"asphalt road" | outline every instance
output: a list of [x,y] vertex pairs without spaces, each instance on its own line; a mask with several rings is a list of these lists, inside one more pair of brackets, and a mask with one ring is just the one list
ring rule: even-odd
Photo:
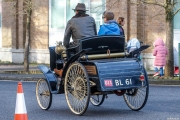
[[[119,97],[113,94],[108,96],[108,97],[101,106],[97,107],[90,104],[86,112],[83,116],[77,116],[72,113],[69,109],[65,99],[65,94],[59,94],[53,95],[53,99],[52,104],[50,109],[46,111],[40,109],[36,100],[35,92],[36,82],[22,82],[23,86],[26,105],[29,120],[85,120],[180,120],[180,86],[164,86],[150,85],[149,96],[148,100],[144,108],[139,111],[133,111],[128,108],[122,96]],[[12,120],[14,117],[16,100],[17,82],[13,81],[0,81],[0,120]]]

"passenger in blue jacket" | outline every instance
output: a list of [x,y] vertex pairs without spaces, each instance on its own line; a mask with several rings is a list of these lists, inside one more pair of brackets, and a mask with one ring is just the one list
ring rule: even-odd
[[102,17],[104,21],[104,24],[100,26],[100,28],[98,34],[99,35],[120,35],[120,30],[118,24],[114,19],[114,15],[113,12],[107,12],[109,11],[105,12],[104,11],[103,17]]

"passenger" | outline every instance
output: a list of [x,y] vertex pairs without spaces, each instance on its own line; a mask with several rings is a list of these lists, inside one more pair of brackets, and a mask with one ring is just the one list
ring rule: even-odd
[[90,16],[87,14],[86,13],[86,7],[84,3],[78,3],[74,10],[75,14],[76,15],[72,17],[68,22],[66,27],[64,37],[63,44],[67,49],[69,46],[69,44],[71,36],[72,36],[73,41],[72,46],[75,46],[79,44],[79,43],[78,39],[85,38],[83,37],[88,37],[92,36],[97,35],[96,25],[95,22],[94,18]]
[[114,15],[113,12],[104,12],[103,15],[102,20],[103,18],[104,24],[100,26],[100,31],[99,29],[98,35],[120,35],[120,30],[117,23],[114,19]]
[[[156,76],[160,75],[161,79],[162,78],[164,73],[163,72],[163,68],[166,64],[166,56],[168,53],[167,49],[164,44],[163,40],[161,38],[157,39],[154,43],[154,47],[155,47],[153,52],[153,56],[155,56],[154,67],[156,73],[153,75]],[[159,72],[160,69],[160,74]]]
[[118,17],[117,22],[120,29],[120,33],[121,35],[125,35],[124,32],[124,30],[122,26],[124,26],[125,22],[124,18],[122,17]]

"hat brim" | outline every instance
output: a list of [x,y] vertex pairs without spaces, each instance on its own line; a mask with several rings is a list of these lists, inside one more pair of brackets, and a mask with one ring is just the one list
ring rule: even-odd
[[75,9],[71,9],[74,10],[79,11],[77,10],[82,11],[88,11],[90,10],[85,10]]

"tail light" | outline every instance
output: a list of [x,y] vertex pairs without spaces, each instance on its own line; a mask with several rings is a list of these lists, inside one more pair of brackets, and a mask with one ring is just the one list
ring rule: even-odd
[[144,74],[141,74],[139,78],[140,81],[144,81],[145,79]]

